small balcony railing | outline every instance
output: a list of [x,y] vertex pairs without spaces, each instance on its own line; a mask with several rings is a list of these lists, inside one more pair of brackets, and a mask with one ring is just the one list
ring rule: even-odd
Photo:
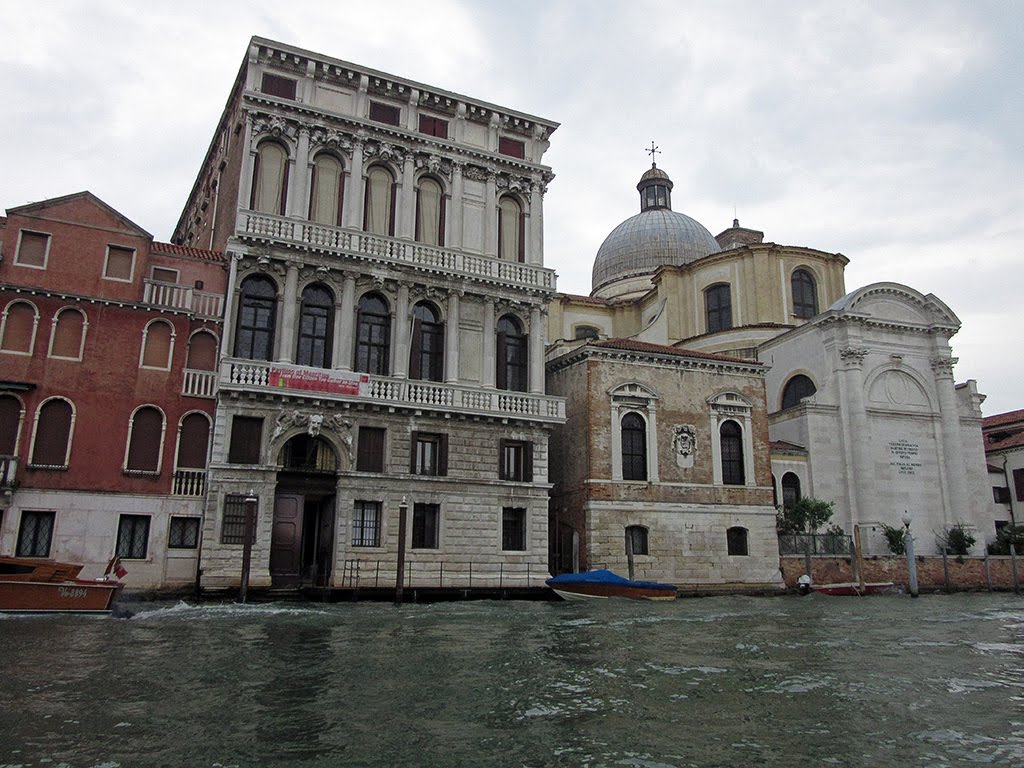
[[259,240],[275,241],[302,246],[303,250],[343,251],[370,259],[475,279],[498,282],[521,287],[551,291],[555,291],[555,271],[540,266],[520,263],[387,237],[268,214],[248,211],[240,215],[240,234]]
[[13,487],[17,479],[18,458],[14,456],[5,455],[0,457],[0,488],[9,489]]
[[200,497],[205,494],[206,486],[206,470],[176,470],[173,475],[173,485],[172,494],[178,496]]
[[222,364],[220,387],[280,393],[315,392],[318,399],[332,399],[411,406],[420,409],[515,418],[560,423],[565,420],[565,402],[563,398],[550,395],[480,388],[476,386],[394,378],[347,372],[304,368],[285,364],[246,360],[228,359]]
[[217,389],[217,375],[216,371],[209,371],[189,369],[185,369],[183,383],[182,394],[188,396],[207,398],[215,398]]
[[143,302],[150,305],[181,310],[192,313],[198,317],[208,319],[220,319],[223,311],[223,297],[219,294],[200,291],[188,286],[145,279],[144,284],[144,291]]

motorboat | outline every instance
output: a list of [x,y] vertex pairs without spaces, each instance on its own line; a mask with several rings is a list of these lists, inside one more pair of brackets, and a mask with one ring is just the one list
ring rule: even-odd
[[651,581],[641,581],[631,580],[606,569],[601,569],[582,573],[567,573],[548,579],[545,583],[564,600],[576,601],[617,597],[650,600],[674,600],[677,596],[677,586]]
[[113,608],[114,602],[124,585],[118,580],[125,572],[116,561],[111,561],[106,574],[98,579],[82,579],[78,577],[83,565],[36,558],[8,557],[0,557],[0,612],[33,613],[58,612],[93,613],[109,613]]

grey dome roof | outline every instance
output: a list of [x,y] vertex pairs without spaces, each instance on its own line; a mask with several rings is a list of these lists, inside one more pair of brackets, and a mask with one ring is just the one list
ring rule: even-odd
[[592,289],[596,291],[599,287],[621,278],[653,274],[660,266],[687,264],[722,249],[714,237],[703,225],[686,215],[666,208],[649,208],[619,224],[607,237],[599,249],[593,266]]

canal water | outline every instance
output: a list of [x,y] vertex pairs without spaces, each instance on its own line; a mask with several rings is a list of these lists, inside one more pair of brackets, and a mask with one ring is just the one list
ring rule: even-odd
[[134,618],[0,617],[0,768],[134,768],[138,766],[626,766],[641,768],[696,766],[851,766],[1024,765],[1024,599],[1008,595],[973,594],[855,598],[803,597],[682,599],[668,604],[615,601],[582,604],[490,601],[431,604],[142,604]]

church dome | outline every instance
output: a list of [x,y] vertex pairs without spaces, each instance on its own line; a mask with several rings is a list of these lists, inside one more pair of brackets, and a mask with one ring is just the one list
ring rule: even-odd
[[[648,278],[661,266],[686,264],[722,250],[712,234],[696,220],[671,210],[671,181],[666,173],[652,164],[652,168],[645,172],[637,186],[641,196],[641,212],[618,225],[607,237],[599,249],[594,263],[592,275],[592,293],[607,298],[615,298],[625,293],[633,294],[641,287],[649,288],[649,280],[630,280],[630,278]],[[621,281],[621,289],[600,290]]]

